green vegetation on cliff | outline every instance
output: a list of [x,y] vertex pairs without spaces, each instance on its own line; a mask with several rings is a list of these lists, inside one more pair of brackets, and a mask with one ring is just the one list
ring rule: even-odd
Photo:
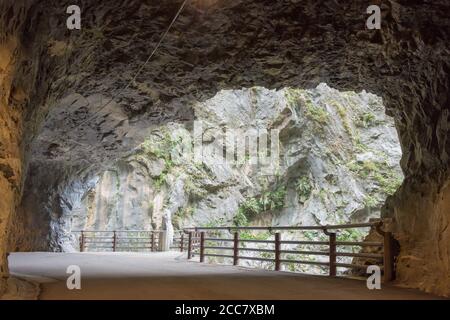
[[312,99],[308,92],[304,90],[300,89],[288,88],[290,89],[286,89],[285,94],[286,99],[289,105],[296,109],[299,107],[304,108],[304,112],[307,117],[314,122],[315,127],[318,131],[322,132],[325,126],[329,121],[329,114],[326,109],[322,106],[318,104],[313,103]]
[[298,196],[299,202],[302,203],[309,199],[310,196],[313,188],[312,184],[310,180],[311,179],[306,176],[302,176],[296,181],[296,185],[295,186]]
[[277,211],[281,210],[285,206],[286,188],[285,186],[279,185],[273,190],[269,190],[262,192],[261,196],[246,199],[239,207],[238,211],[234,218],[234,223],[239,226],[242,226],[248,224],[249,220],[257,216],[261,213],[267,211]]
[[353,172],[359,175],[360,177],[373,179],[384,193],[388,195],[392,195],[398,188],[402,184],[402,179],[401,175],[394,171],[389,166],[386,162],[376,162],[368,160],[360,161],[355,160],[348,165],[348,168]]

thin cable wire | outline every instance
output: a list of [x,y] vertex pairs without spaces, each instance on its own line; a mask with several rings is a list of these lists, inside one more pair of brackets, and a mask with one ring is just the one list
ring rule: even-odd
[[[89,122],[112,102],[126,90],[131,86],[148,63],[153,57],[163,42],[177,20],[189,0],[184,0],[182,4],[173,19],[168,27],[151,53],[147,59],[144,63],[138,70],[132,79],[128,83],[128,84],[124,87],[118,92],[109,100],[103,105],[89,118],[75,126],[73,129],[77,129],[79,127]],[[85,98],[89,105],[90,105],[89,101]]]

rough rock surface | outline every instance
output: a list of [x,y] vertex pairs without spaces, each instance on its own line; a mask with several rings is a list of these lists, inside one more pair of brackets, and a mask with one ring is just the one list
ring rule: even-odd
[[9,277],[7,280],[7,287],[6,291],[0,298],[0,300],[37,300],[41,291],[40,284],[33,280],[27,279],[23,279],[16,277]]
[[[284,89],[277,91],[258,87],[241,90],[224,90],[209,100],[195,106],[196,123],[184,124],[171,123],[155,129],[140,147],[109,169],[86,183],[84,188],[69,188],[60,196],[65,204],[62,216],[52,222],[52,250],[75,251],[78,245],[70,231],[79,230],[160,229],[165,220],[177,230],[187,227],[231,225],[235,223],[258,225],[320,225],[365,222],[380,215],[380,208],[387,196],[395,192],[402,180],[399,163],[401,151],[393,120],[386,115],[380,97],[367,93],[340,92],[322,84],[312,90]],[[245,135],[251,140],[251,130],[255,130],[254,142],[266,134],[273,139],[266,142],[267,151],[271,150],[276,158],[264,156],[261,148],[251,155],[233,154],[232,161],[224,159],[223,149],[232,138],[245,144]],[[265,195],[268,204],[255,213],[245,210],[245,204],[258,202]],[[202,157],[195,158],[195,135],[200,136]],[[277,191],[280,195],[275,206],[272,202]]]
[[[51,197],[55,189],[64,190],[80,172],[95,170],[140,143],[142,129],[150,124],[191,119],[190,102],[210,98],[219,90],[255,86],[313,88],[322,81],[339,90],[368,90],[381,96],[390,115],[394,116],[403,151],[402,166],[406,179],[397,194],[387,202],[385,214],[396,219],[394,230],[401,246],[397,277],[402,284],[444,295],[450,294],[449,267],[450,246],[449,211],[449,123],[449,65],[450,5],[447,0],[425,1],[390,1],[382,3],[382,29],[378,31],[365,29],[367,1],[253,1],[243,0],[190,2],[154,60],[150,62],[132,85],[115,97],[143,62],[179,6],[179,1],[83,1],[83,24],[81,32],[65,29],[65,8],[74,1],[5,0],[0,3],[1,115],[2,127],[0,153],[1,190],[0,253],[2,274],[7,273],[5,250],[42,248],[49,230],[33,227],[48,225],[49,218],[42,202],[57,216],[61,214],[59,201]],[[101,102],[113,97],[115,101],[102,110]],[[40,194],[29,197],[28,191],[40,188]],[[22,209],[15,210],[23,192]],[[27,172],[26,189],[21,188]],[[6,286],[2,280],[0,293]],[[31,153],[30,141],[35,144]]]

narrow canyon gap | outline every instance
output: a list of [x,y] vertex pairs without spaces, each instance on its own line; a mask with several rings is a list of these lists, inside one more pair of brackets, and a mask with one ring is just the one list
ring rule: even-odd
[[[222,89],[236,89],[260,86],[270,89],[289,87],[311,89],[323,82],[338,90],[369,91],[382,97],[388,114],[394,117],[402,148],[401,166],[406,179],[393,197],[388,197],[382,215],[393,220],[391,227],[401,247],[397,268],[397,279],[401,284],[442,295],[450,295],[450,231],[448,227],[450,214],[449,159],[449,82],[450,4],[446,1],[381,1],[382,23],[381,30],[366,30],[367,1],[269,1],[262,0],[190,1],[155,57],[132,84],[103,109],[104,104],[126,85],[148,56],[180,5],[180,1],[71,1],[3,0],[0,4],[0,269],[1,274],[0,293],[6,289],[8,276],[6,252],[48,250],[51,217],[57,218],[69,203],[57,195],[69,185],[75,188],[80,176],[89,176],[142,142],[150,127],[168,122],[184,122],[193,120],[192,102],[208,100]],[[74,31],[67,30],[65,9],[76,2],[82,7],[82,30]]]

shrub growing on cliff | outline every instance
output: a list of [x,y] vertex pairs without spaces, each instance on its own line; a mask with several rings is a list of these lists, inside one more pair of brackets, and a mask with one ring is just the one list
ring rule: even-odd
[[367,195],[364,199],[364,205],[367,207],[372,208],[377,206],[378,202],[378,200],[374,197],[370,195]]
[[242,203],[239,208],[239,211],[247,217],[251,217],[255,216],[260,213],[263,209],[261,202],[258,199],[254,198],[249,198]]
[[171,155],[171,151],[175,149],[180,142],[172,138],[169,132],[165,131],[168,129],[162,131],[162,137],[158,137],[157,135],[152,136],[151,138],[147,139],[141,144],[141,148],[144,154],[150,157],[155,156],[160,159],[163,159],[167,167],[173,166],[172,158]]
[[284,186],[281,186],[276,189],[272,191],[268,191],[263,193],[259,200],[260,206],[261,206],[263,211],[270,210],[279,210],[283,208],[285,203],[286,189]]
[[261,196],[247,199],[240,205],[237,213],[234,220],[242,224],[246,224],[250,220],[265,211],[271,210],[274,211],[280,210],[285,206],[286,188],[283,186],[278,186],[275,190],[267,191],[263,192]]
[[323,108],[314,105],[311,100],[307,99],[305,101],[306,111],[306,115],[312,120],[318,123],[319,124],[323,125],[327,124],[329,120],[329,116],[326,110]]
[[300,203],[304,203],[307,199],[308,200],[311,194],[312,190],[312,185],[310,180],[307,176],[303,176],[297,180],[295,187],[298,195],[298,199]]
[[238,210],[238,213],[234,216],[233,221],[233,223],[237,226],[247,226],[248,224],[248,220],[245,214],[240,210]]
[[374,162],[370,160],[366,160],[364,161],[355,161],[351,162],[348,166],[349,169],[364,178],[370,178],[374,179],[376,183],[385,194],[392,195],[398,188],[402,184],[402,179],[400,175],[396,172],[390,169],[387,163],[383,162]]
[[376,119],[375,115],[369,112],[364,112],[366,113],[361,114],[356,122],[356,123],[358,126],[366,128],[376,124]]
[[325,126],[329,121],[329,115],[326,109],[319,105],[315,105],[311,99],[308,93],[304,90],[290,88],[285,91],[285,96],[288,103],[295,108],[302,107],[304,108],[305,115],[314,122],[316,130],[322,132]]

